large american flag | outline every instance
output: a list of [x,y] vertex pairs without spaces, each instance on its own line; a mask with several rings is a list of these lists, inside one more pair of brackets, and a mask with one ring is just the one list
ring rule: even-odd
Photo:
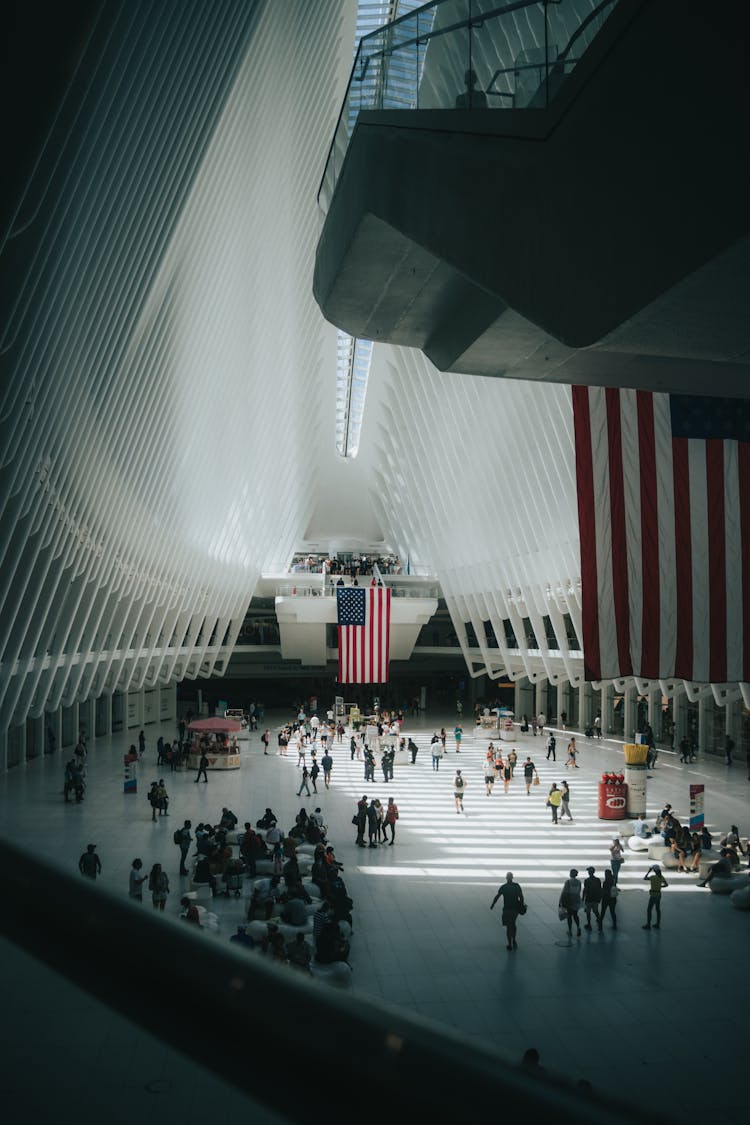
[[338,677],[339,683],[381,683],[388,681],[389,659],[390,604],[391,589],[381,586],[366,588],[349,587],[337,589],[339,664]]
[[573,387],[573,400],[581,555],[583,640],[586,679],[599,680],[633,675],[648,679],[682,678],[690,681],[720,683],[750,680],[750,401],[664,394],[631,390]]

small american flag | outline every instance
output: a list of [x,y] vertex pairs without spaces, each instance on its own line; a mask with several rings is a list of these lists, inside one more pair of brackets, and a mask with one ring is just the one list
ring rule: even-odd
[[388,681],[389,655],[390,608],[391,590],[382,586],[366,588],[348,587],[337,589],[339,660],[338,683],[382,683]]
[[664,394],[644,391],[573,387],[573,400],[581,555],[583,640],[586,678],[594,680],[635,676],[653,680],[676,677],[695,682],[725,683],[750,680],[750,401]]

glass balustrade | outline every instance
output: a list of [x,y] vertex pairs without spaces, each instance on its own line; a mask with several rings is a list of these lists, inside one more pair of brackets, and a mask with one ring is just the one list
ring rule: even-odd
[[538,109],[547,107],[558,93],[619,0],[518,0],[502,4],[494,0],[434,0],[361,38],[318,194],[319,205],[327,212],[359,114],[363,110],[467,109],[471,110]]

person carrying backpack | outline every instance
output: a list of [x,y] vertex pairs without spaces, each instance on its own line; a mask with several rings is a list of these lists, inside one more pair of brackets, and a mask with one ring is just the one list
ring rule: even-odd
[[186,877],[189,873],[186,864],[186,858],[192,841],[191,828],[191,820],[185,820],[182,828],[176,829],[173,835],[174,843],[179,847],[180,853],[180,865],[179,874]]
[[465,789],[467,784],[459,769],[454,780],[454,795],[457,815],[464,811],[463,806],[463,798]]

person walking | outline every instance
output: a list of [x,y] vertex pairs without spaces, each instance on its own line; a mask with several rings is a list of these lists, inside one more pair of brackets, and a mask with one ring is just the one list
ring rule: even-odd
[[85,852],[80,856],[78,865],[80,873],[91,880],[96,880],[97,876],[101,873],[102,867],[100,859],[96,852],[96,844],[88,844]]
[[591,915],[593,911],[599,932],[602,932],[602,919],[600,913],[600,905],[602,898],[602,882],[595,874],[595,867],[590,865],[587,869],[588,876],[583,884],[583,902],[586,915],[585,929],[591,930]]
[[[385,826],[390,829],[391,837],[389,842],[389,846],[393,845],[395,841],[395,836],[396,822],[399,817],[399,810],[392,797],[389,797],[387,807],[385,813]],[[383,838],[385,839],[385,832]]]
[[463,728],[460,723],[456,723],[454,730],[454,735],[456,746],[456,753],[461,753],[461,745],[463,733]]
[[154,908],[163,912],[164,910],[169,891],[169,882],[167,874],[163,870],[160,863],[155,863],[152,868],[149,877],[148,887],[152,895],[152,903]]
[[189,873],[186,864],[186,858],[193,838],[190,831],[192,826],[190,820],[185,820],[182,828],[176,830],[174,836],[174,842],[179,847],[180,853],[180,863],[179,874],[186,877]]
[[439,771],[440,760],[442,759],[444,751],[439,735],[435,734],[433,737],[431,745],[432,765],[433,771]]
[[317,779],[320,773],[320,768],[317,762],[317,760],[313,759],[309,774],[313,786],[313,790],[316,794],[318,793],[317,786]]
[[194,782],[199,783],[202,774],[204,782],[207,783],[207,768],[209,763],[205,752],[201,752],[201,758],[200,756],[198,771]]
[[139,733],[138,737],[139,749],[139,757],[142,758],[144,754],[146,745],[145,733],[143,729]]
[[309,784],[309,779],[310,775],[306,765],[303,765],[302,770],[302,774],[300,786],[297,792],[297,796],[301,795],[303,787],[309,797],[311,794]]
[[510,757],[507,757],[504,764],[502,774],[505,794],[509,793],[509,788],[513,773],[513,768],[511,764]]
[[572,766],[574,768],[579,768],[576,760],[577,754],[577,750],[575,736],[572,736],[569,741],[567,751],[568,756],[565,764],[567,768]]
[[581,898],[582,888],[577,869],[571,868],[569,877],[564,884],[560,896],[558,907],[567,924],[568,934],[572,937],[572,925],[574,920],[577,928],[577,936],[581,937],[581,928],[579,918],[579,912],[581,905]]
[[654,908],[656,912],[656,921],[653,925],[653,928],[660,928],[661,914],[661,890],[669,885],[661,873],[661,867],[657,864],[653,864],[644,875],[644,881],[649,881],[649,896],[647,910],[646,922],[642,928],[647,930],[652,928],[651,920]]
[[270,729],[266,729],[264,733],[261,737],[261,741],[264,746],[264,755],[268,755],[268,748],[270,740]]
[[506,950],[517,949],[516,929],[518,915],[527,912],[522,889],[519,884],[514,881],[512,872],[508,872],[506,876],[506,882],[500,886],[490,906],[491,911],[499,898],[503,898],[502,923],[506,929],[507,941]]
[[538,783],[538,776],[535,765],[531,758],[527,756],[523,769],[527,795],[529,795],[531,787],[535,777],[536,777]]
[[142,902],[143,897],[142,884],[147,881],[148,876],[141,874],[143,864],[141,858],[134,858],[129,876],[129,897],[135,901]]
[[625,855],[620,838],[614,838],[613,842],[609,849],[610,853],[610,865],[612,872],[615,885],[618,883],[619,871],[625,859]]
[[570,798],[570,790],[567,781],[563,780],[561,786],[560,821],[562,822],[564,816],[566,815],[571,822],[573,821],[569,806]]
[[485,763],[484,778],[486,794],[488,797],[492,795],[495,778],[495,771],[494,752],[490,757],[488,752],[488,756]]
[[467,784],[462,775],[461,770],[457,770],[454,782],[454,795],[457,815],[464,811],[463,802],[464,792]]
[[558,825],[558,813],[560,808],[562,797],[561,791],[558,788],[556,783],[553,783],[548,795],[547,802],[547,806],[551,808],[552,824]]
[[612,928],[617,928],[616,913],[616,908],[618,893],[618,889],[614,882],[614,878],[611,870],[607,870],[604,874],[602,889],[601,911],[600,916],[602,924],[608,909],[610,913]]
[[556,761],[556,739],[554,733],[550,732],[547,744],[547,750],[546,759],[549,760],[551,756],[553,761]]
[[418,751],[418,746],[414,740],[409,736],[407,747],[411,755],[411,764],[415,764]]
[[323,771],[324,781],[326,789],[330,788],[330,784],[333,761],[332,756],[327,752],[321,757],[321,764]]

